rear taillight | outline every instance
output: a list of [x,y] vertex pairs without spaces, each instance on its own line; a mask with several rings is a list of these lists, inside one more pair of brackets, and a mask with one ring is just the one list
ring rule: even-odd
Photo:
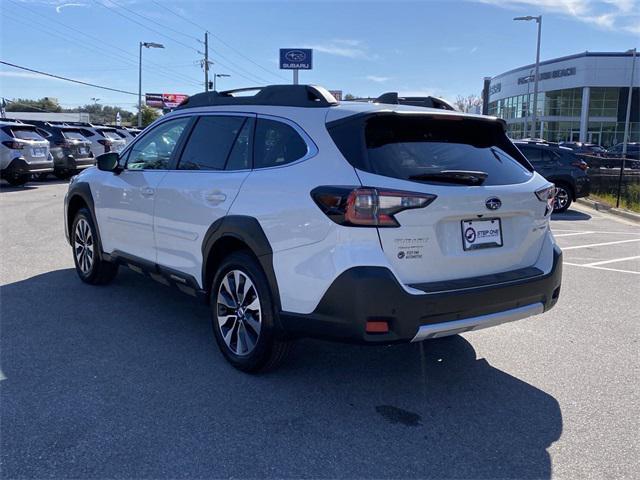
[[585,161],[582,160],[573,162],[572,163],[571,165],[580,169],[584,171],[587,171],[589,167],[587,163]]
[[2,144],[8,148],[10,149],[19,150],[24,149],[26,145],[23,143],[15,141],[3,141]]
[[554,185],[552,185],[536,191],[535,193],[537,198],[542,202],[546,202],[547,206],[547,213],[553,210],[553,207],[555,199],[556,189]]
[[312,198],[324,213],[333,221],[344,226],[367,227],[397,227],[401,226],[394,215],[404,210],[426,207],[436,199],[436,195],[385,189],[373,188],[322,186],[314,189],[311,193]]
[[111,151],[111,146],[112,148],[113,143],[111,140],[105,139],[99,139],[98,142],[99,143],[104,146],[105,149],[105,153],[107,153]]

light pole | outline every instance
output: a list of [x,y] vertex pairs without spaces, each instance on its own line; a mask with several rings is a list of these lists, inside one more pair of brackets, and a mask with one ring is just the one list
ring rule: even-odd
[[138,114],[138,128],[142,128],[142,48],[164,48],[164,45],[158,43],[150,42],[139,42],[139,83],[138,106],[139,111]]
[[92,97],[91,100],[95,103],[93,104],[97,104],[100,99],[101,98]]
[[619,178],[616,204],[616,208],[619,208],[623,174],[625,166],[625,161],[627,153],[627,146],[629,137],[630,117],[632,98],[635,68],[636,55],[637,51],[635,47],[631,50],[627,51],[627,53],[632,53],[633,57],[629,89],[627,103],[625,123],[622,154],[622,160]]
[[533,69],[531,69],[529,73],[529,77],[527,79],[527,98],[526,102],[527,106],[527,111],[525,112],[524,129],[524,137],[522,138],[526,138],[528,128],[527,124],[528,118],[531,112],[530,86],[532,75],[533,77]]
[[535,69],[534,88],[533,111],[532,119],[531,136],[532,138],[536,138],[537,109],[538,86],[539,74],[540,53],[541,35],[542,15],[538,16],[533,16],[515,17],[514,20],[519,21],[529,21],[534,20],[538,23],[537,45]]
[[224,78],[232,76],[228,74],[214,74],[214,79],[213,90],[216,91],[217,91],[217,86],[216,82],[217,78]]

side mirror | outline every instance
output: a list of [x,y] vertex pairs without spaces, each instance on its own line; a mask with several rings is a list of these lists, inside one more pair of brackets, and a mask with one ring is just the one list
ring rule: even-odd
[[119,154],[115,152],[109,152],[99,155],[97,158],[97,166],[99,170],[104,171],[116,172],[119,168]]

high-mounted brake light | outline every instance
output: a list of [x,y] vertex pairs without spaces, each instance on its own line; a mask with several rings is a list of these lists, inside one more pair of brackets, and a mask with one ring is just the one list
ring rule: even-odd
[[399,227],[400,225],[394,215],[408,209],[424,208],[436,199],[436,195],[385,189],[350,187],[322,186],[314,189],[311,193],[312,198],[325,214],[333,221],[344,226],[367,227]]
[[555,185],[550,185],[552,186],[545,187],[535,192],[537,198],[542,202],[547,202],[547,213],[553,210],[554,200],[555,202],[556,189]]

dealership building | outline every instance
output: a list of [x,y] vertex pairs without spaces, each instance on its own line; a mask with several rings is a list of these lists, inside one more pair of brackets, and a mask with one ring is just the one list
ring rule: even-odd
[[[536,136],[549,141],[574,141],[591,142],[607,147],[623,141],[629,88],[632,74],[633,54],[629,52],[587,52],[540,62],[539,70]],[[535,64],[531,64],[503,73],[490,79],[489,88],[488,114],[503,118],[507,123],[510,138],[531,137],[532,106],[533,100]],[[630,141],[640,142],[640,58],[636,58],[631,114]]]

